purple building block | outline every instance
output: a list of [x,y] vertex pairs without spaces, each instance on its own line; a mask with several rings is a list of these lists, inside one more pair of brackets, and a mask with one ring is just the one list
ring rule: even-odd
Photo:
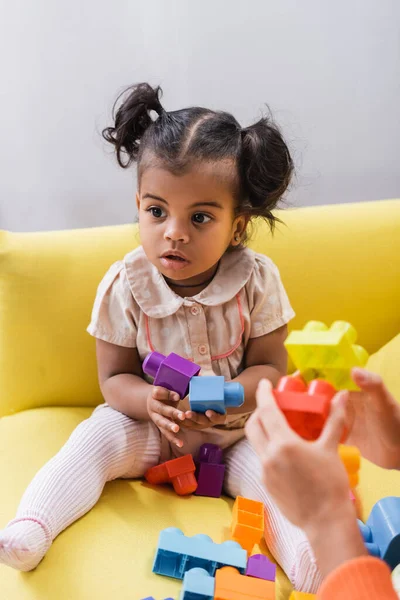
[[270,581],[275,581],[276,573],[276,565],[269,560],[266,555],[258,554],[250,556],[247,563],[246,576],[262,579]]
[[152,352],[145,359],[142,366],[143,371],[154,379],[154,385],[163,387],[179,394],[180,398],[184,398],[187,394],[189,390],[189,385],[191,378],[198,375],[201,369],[200,366],[174,353],[169,354],[168,357],[158,352]]
[[221,497],[225,471],[225,465],[221,464],[223,453],[219,446],[209,443],[201,445],[198,459],[199,463],[196,476],[197,476],[198,486],[195,492],[195,495],[211,497]]

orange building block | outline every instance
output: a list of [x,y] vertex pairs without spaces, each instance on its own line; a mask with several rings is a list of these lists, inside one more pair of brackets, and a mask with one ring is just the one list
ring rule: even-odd
[[187,495],[193,493],[197,488],[197,481],[195,475],[195,466],[192,455],[189,454],[166,462],[151,468],[145,474],[145,479],[151,484],[155,484],[172,483],[175,492],[179,495]]
[[361,460],[361,456],[360,452],[357,447],[340,445],[338,451],[339,451],[339,455],[346,469],[349,479],[349,484],[351,488],[355,488],[358,484],[359,478],[359,472]]
[[308,593],[293,591],[289,599],[290,600],[310,600],[315,599],[318,597],[316,595]]
[[273,393],[278,405],[284,414],[291,428],[306,440],[312,441],[317,439],[321,433],[330,411],[331,402],[336,392],[335,388],[327,382],[320,380],[313,380],[308,387],[301,377],[293,377],[287,376],[280,379],[276,388]]
[[234,567],[225,567],[217,570],[215,576],[215,587],[214,600],[275,600],[275,583],[265,580],[253,578],[242,575]]
[[236,541],[250,554],[255,544],[260,542],[264,534],[264,508],[263,503],[238,496],[234,504],[232,518],[231,533],[233,540]]

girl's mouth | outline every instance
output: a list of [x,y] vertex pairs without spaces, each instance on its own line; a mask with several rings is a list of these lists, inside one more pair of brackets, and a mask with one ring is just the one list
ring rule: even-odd
[[189,265],[189,261],[179,256],[173,255],[166,255],[161,258],[161,262],[164,268],[172,270],[180,270],[184,268]]

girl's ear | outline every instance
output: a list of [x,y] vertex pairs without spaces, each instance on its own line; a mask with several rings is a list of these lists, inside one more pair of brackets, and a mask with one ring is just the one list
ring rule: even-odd
[[235,220],[233,224],[233,229],[231,241],[231,246],[238,246],[241,242],[249,221],[249,217],[243,215],[239,215]]

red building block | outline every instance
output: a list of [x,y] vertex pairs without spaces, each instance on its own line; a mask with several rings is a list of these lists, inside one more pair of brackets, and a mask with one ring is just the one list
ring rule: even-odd
[[197,487],[197,483],[195,475],[195,466],[192,455],[188,454],[151,468],[145,474],[145,478],[149,484],[155,484],[172,483],[175,492],[179,495],[187,495],[193,493]]
[[330,404],[336,392],[335,388],[327,382],[320,380],[313,380],[308,387],[301,377],[292,377],[288,376],[280,379],[276,388],[273,392],[278,405],[284,414],[291,428],[306,440],[312,441],[317,439],[321,433],[330,411]]
[[215,589],[214,600],[275,600],[275,583],[270,581],[243,576],[234,567],[224,567],[217,570],[215,576]]

